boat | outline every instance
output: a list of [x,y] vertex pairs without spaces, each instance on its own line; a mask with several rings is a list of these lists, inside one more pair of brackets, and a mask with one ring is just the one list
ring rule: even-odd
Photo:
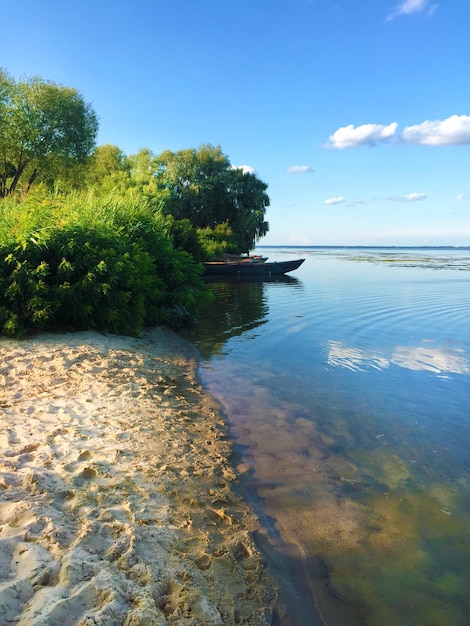
[[282,275],[295,270],[303,263],[305,259],[299,259],[283,261],[253,261],[248,259],[238,260],[233,260],[213,261],[204,263],[205,275],[244,276],[267,276]]
[[250,262],[265,263],[269,258],[261,255],[253,255],[255,254],[247,255],[238,255],[236,254],[224,253],[219,260],[223,261]]

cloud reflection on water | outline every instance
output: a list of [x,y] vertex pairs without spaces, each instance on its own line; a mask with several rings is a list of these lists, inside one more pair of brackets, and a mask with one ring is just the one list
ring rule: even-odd
[[426,370],[438,373],[445,372],[461,374],[466,374],[470,372],[469,363],[466,358],[462,356],[463,350],[456,348],[406,347],[408,346],[397,346],[394,351],[392,358],[392,363],[399,366],[412,370]]
[[370,367],[381,370],[389,366],[389,360],[383,357],[378,354],[346,346],[342,342],[329,341],[328,364],[330,365],[342,367],[355,371],[364,371]]
[[328,344],[328,364],[335,367],[341,367],[355,371],[364,371],[370,368],[381,370],[388,368],[391,364],[415,371],[425,370],[439,375],[443,373],[466,374],[470,373],[470,363],[463,355],[464,351],[460,348],[421,346],[399,346],[395,347],[390,359],[377,352],[346,346],[343,342],[331,341]]

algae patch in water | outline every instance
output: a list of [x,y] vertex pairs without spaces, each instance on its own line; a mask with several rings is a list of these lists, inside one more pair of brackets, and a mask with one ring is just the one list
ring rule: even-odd
[[[444,507],[456,508],[459,496],[457,486],[444,483],[419,484],[411,469],[396,455],[377,450],[364,455],[354,473],[353,463],[348,463],[349,475],[373,478],[385,484],[391,493],[379,494],[360,484],[357,491],[350,491],[347,496],[356,498],[356,505],[361,504],[362,514],[356,517],[361,524],[354,529],[359,538],[356,545],[344,545],[344,550],[332,550],[331,546],[323,545],[319,550],[328,569],[329,588],[328,593],[344,601],[361,606],[361,623],[371,626],[441,626],[445,624],[464,626],[470,608],[466,593],[465,581],[470,577],[470,566],[463,557],[458,572],[454,571],[455,558],[450,559],[446,570],[446,552],[455,554],[460,543],[463,555],[468,553],[468,515],[450,515],[450,510]],[[344,472],[345,462],[343,458],[335,467]]]

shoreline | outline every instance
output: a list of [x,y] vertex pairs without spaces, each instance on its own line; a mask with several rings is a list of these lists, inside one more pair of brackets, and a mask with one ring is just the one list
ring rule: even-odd
[[176,626],[232,624],[263,626],[271,624],[277,593],[252,536],[260,522],[234,490],[236,475],[230,463],[231,444],[226,435],[227,428],[212,398],[197,380],[197,352],[191,344],[164,327],[143,331],[140,339],[102,334],[90,331],[66,334],[43,334],[23,341],[0,339],[0,578],[0,611],[7,624],[105,626]]

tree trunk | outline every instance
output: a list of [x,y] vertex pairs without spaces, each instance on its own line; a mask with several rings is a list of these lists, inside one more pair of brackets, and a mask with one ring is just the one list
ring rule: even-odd
[[12,194],[15,190],[27,163],[26,162],[24,163],[19,165],[13,178],[12,182],[7,190],[5,195]]
[[35,168],[30,177],[28,181],[27,187],[27,191],[28,193],[33,183],[37,176],[38,172],[37,168]]

